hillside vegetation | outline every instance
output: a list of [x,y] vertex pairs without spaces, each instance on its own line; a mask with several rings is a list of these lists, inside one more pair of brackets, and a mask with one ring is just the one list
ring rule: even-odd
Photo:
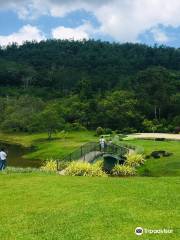
[[33,42],[28,42],[20,46],[14,44],[0,49],[0,107],[1,111],[0,120],[0,128],[4,131],[27,132],[38,132],[47,131],[50,139],[52,133],[58,130],[66,129],[70,130],[87,128],[94,129],[100,126],[107,130],[111,129],[123,132],[146,131],[172,132],[180,126],[180,70],[180,50],[163,46],[158,46],[151,47],[139,44],[121,44],[104,42],[91,40],[87,41],[73,41],[47,40],[39,43]]

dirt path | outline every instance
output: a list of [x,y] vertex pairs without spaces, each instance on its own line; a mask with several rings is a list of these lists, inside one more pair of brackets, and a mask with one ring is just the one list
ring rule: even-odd
[[146,139],[162,138],[168,139],[171,140],[179,140],[180,142],[180,134],[175,134],[159,133],[138,133],[134,134],[128,135],[129,140],[131,138]]

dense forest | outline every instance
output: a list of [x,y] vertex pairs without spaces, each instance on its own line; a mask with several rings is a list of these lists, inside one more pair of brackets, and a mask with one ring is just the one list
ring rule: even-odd
[[172,132],[177,130],[180,125],[180,49],[163,46],[156,46],[152,47],[140,44],[121,44],[90,40],[88,41],[48,40],[39,43],[35,42],[27,42],[20,46],[13,44],[6,47],[0,47],[0,128],[4,131],[35,132],[48,130],[50,133],[57,130],[68,129],[95,129],[99,127],[103,128],[106,133],[115,130],[122,132],[151,131],[166,132]]

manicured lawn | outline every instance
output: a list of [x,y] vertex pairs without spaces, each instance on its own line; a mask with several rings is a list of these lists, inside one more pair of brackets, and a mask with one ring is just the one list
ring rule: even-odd
[[[5,240],[67,240],[133,240],[138,238],[145,239],[160,239],[164,240],[175,239],[179,240],[180,234],[178,229],[179,223],[179,188],[180,178],[174,177],[150,178],[150,177],[118,178],[99,178],[77,177],[68,177],[38,173],[33,173],[29,174],[12,174],[6,175],[0,174],[0,214],[1,218],[0,231],[0,239]],[[134,229],[138,226],[151,229],[161,229],[166,228],[175,230],[173,234],[145,235],[138,237],[134,234]]]
[[[47,174],[39,172],[29,173],[0,173],[0,240],[85,240],[117,240],[121,239],[125,240],[144,239],[144,240],[155,239],[159,240],[180,239],[179,219],[180,201],[179,197],[180,171],[180,142],[175,141],[163,142],[159,142],[151,140],[129,140],[127,143],[138,146],[143,147],[146,155],[155,150],[164,150],[174,153],[169,157],[158,159],[150,159],[146,161],[145,165],[138,169],[139,177],[119,178],[111,178],[67,177],[54,174]],[[0,140],[21,144],[25,146],[35,146],[37,150],[25,156],[26,157],[37,159],[41,159],[64,156],[83,144],[90,141],[96,141],[99,139],[94,136],[94,132],[82,132],[60,133],[51,141],[47,141],[45,134],[24,135],[0,134]],[[139,226],[149,229],[173,229],[175,233],[168,235],[169,234],[150,235],[145,234],[139,237],[134,234],[134,229]]]
[[153,176],[180,176],[180,141],[164,141],[144,140],[129,140],[127,142],[133,145],[140,146],[144,148],[144,150],[145,154],[149,155],[152,151],[160,150],[164,150],[173,153],[173,155],[168,157],[163,157],[159,159],[154,159],[152,158],[148,159],[144,165],[138,169],[138,171],[140,175]]
[[10,134],[0,133],[0,140],[10,142],[8,143],[20,144],[26,147],[34,146],[35,150],[31,153],[28,154],[24,156],[25,158],[34,159],[41,159],[43,160],[51,158],[58,159],[70,153],[77,148],[83,144],[84,144],[90,141],[98,141],[98,137],[95,137],[95,133],[90,131],[76,131],[74,132],[61,132],[55,135],[54,134],[54,139],[50,140],[51,141],[47,140],[47,134],[44,133],[40,134],[20,134],[18,133],[14,134]]

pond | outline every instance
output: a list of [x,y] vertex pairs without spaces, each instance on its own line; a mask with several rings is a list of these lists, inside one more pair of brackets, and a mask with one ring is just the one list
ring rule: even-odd
[[27,148],[20,145],[12,144],[7,143],[3,142],[0,141],[0,147],[3,147],[8,153],[7,162],[8,166],[19,167],[28,168],[26,167],[39,168],[42,164],[41,160],[35,160],[27,159],[23,158],[24,155],[33,151],[33,149],[31,148]]

